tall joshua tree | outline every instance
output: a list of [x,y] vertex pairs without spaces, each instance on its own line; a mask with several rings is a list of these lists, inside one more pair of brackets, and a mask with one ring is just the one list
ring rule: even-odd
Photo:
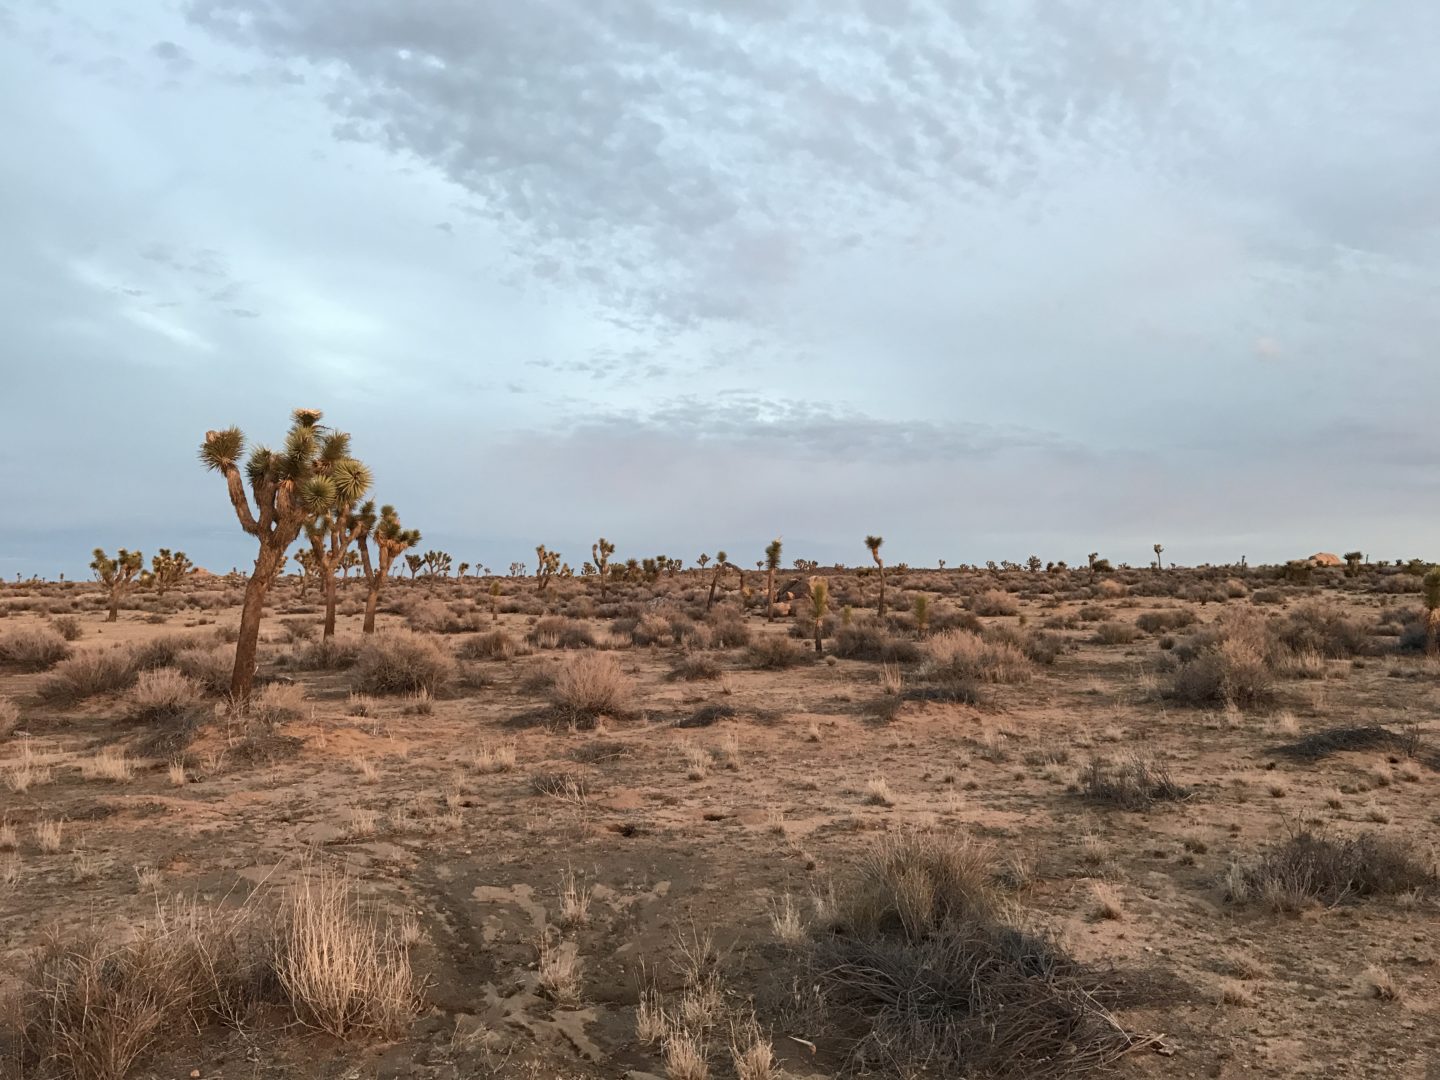
[[137,583],[137,577],[142,573],[144,562],[142,552],[120,548],[112,560],[103,549],[95,548],[90,566],[96,578],[106,589],[108,601],[107,623],[118,621],[118,608],[123,595],[133,589]]
[[765,548],[765,567],[767,578],[767,619],[773,619],[774,613],[775,583],[775,575],[781,564],[782,543],[780,538],[776,538]]
[[884,537],[869,535],[865,539],[865,544],[878,568],[879,584],[879,597],[877,611],[878,616],[883,617],[886,611],[885,598],[885,587],[884,564],[880,551]]
[[321,411],[300,408],[293,412],[291,426],[280,451],[256,446],[241,465],[240,460],[245,448],[245,436],[238,427],[207,433],[198,453],[204,466],[224,476],[232,506],[243,531],[258,539],[259,549],[245,592],[230,692],[235,703],[247,702],[253,686],[259,633],[265,599],[289,547],[299,536],[305,525],[319,515],[335,512],[355,474],[348,453],[348,438],[321,425]]
[[602,536],[592,547],[592,555],[597,571],[602,601],[606,598],[609,578],[608,573],[608,565],[610,556],[614,554],[615,546]]
[[717,587],[725,568],[728,564],[728,556],[724,550],[719,550],[715,558],[715,569],[710,583],[706,607],[707,612],[712,608]]
[[[419,543],[421,539],[420,531],[403,529],[394,506],[386,505],[381,507],[378,521],[371,512],[369,525],[358,534],[356,539],[368,588],[362,633],[369,634],[375,632],[375,619],[381,590],[396,557]],[[371,539],[375,544],[377,554],[376,561],[372,564],[369,546]]]
[[1157,542],[1153,544],[1153,548],[1156,558],[1156,570],[1163,570],[1163,564],[1162,555],[1164,548],[1162,544]]
[[332,638],[335,634],[337,599],[337,571],[344,568],[352,545],[361,534],[368,531],[375,524],[375,512],[373,500],[359,506],[359,500],[369,491],[373,481],[369,468],[349,454],[349,433],[331,432],[328,436],[330,449],[336,456],[331,459],[329,476],[334,483],[336,495],[332,505],[306,523],[305,528],[316,562],[317,572],[325,600],[323,639]]
[[814,642],[814,650],[817,656],[822,653],[823,625],[824,619],[828,611],[828,584],[823,578],[817,577],[811,581],[809,597],[812,611]]
[[536,547],[537,561],[537,592],[544,593],[547,589],[552,576],[560,569],[561,557],[558,552],[550,551],[543,543]]

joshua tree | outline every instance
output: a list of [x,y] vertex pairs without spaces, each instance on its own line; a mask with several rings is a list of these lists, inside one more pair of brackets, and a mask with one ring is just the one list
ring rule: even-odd
[[[265,597],[287,551],[307,523],[319,515],[335,513],[338,506],[352,500],[357,463],[349,456],[349,437],[321,426],[319,410],[297,409],[292,415],[292,424],[280,452],[257,446],[247,457],[243,479],[239,462],[246,440],[239,428],[207,432],[199,453],[205,466],[225,477],[230,500],[242,529],[259,540],[259,551],[246,588],[231,683],[231,698],[239,704],[248,700],[253,684],[259,633]],[[251,490],[248,498],[244,484],[247,478]]]
[[424,557],[416,553],[412,553],[405,556],[405,561],[410,573],[411,579],[414,580],[420,570],[424,565]]
[[773,619],[774,615],[775,581],[775,575],[781,564],[781,558],[782,546],[781,539],[777,537],[765,548],[765,559],[767,602],[767,619]]
[[375,522],[374,502],[359,503],[372,486],[373,479],[367,465],[350,455],[350,437],[348,433],[333,431],[327,435],[327,449],[332,455],[329,475],[335,482],[335,496],[330,506],[305,524],[305,532],[313,554],[317,577],[324,596],[325,612],[322,638],[329,639],[335,635],[337,600],[336,572],[346,568],[346,557],[357,537],[372,528]]
[[1346,572],[1347,576],[1352,577],[1358,576],[1361,570],[1361,565],[1364,558],[1363,552],[1359,551],[1352,551],[1344,554],[1343,558],[1346,564]]
[[151,563],[152,567],[151,579],[158,595],[163,596],[168,589],[178,584],[194,566],[183,551],[172,552],[168,549],[160,548],[158,554],[152,557]]
[[924,593],[914,596],[913,608],[919,634],[923,636],[927,633],[930,614],[928,598]]
[[145,564],[141,552],[120,548],[112,560],[102,548],[95,548],[90,566],[96,578],[106,589],[108,598],[107,622],[117,622],[119,605],[123,596],[134,588]]
[[422,558],[422,563],[425,568],[427,576],[431,578],[440,577],[448,577],[452,566],[452,558],[450,554],[442,551],[431,550],[426,552]]
[[865,545],[869,550],[878,569],[879,581],[879,597],[877,609],[877,613],[882,619],[886,612],[885,602],[885,587],[884,564],[880,551],[883,541],[883,537],[872,535],[868,535],[865,539]]
[[[367,598],[362,633],[374,633],[376,613],[381,590],[396,556],[419,544],[421,537],[420,531],[403,529],[394,506],[386,505],[381,507],[378,519],[371,512],[367,526],[358,533],[356,538],[367,586]],[[373,539],[378,556],[372,565],[369,544]]]
[[560,568],[561,557],[558,552],[549,551],[542,543],[536,547],[537,561],[537,591],[541,593],[546,592],[550,579]]
[[706,607],[707,612],[712,608],[717,587],[725,568],[728,564],[728,556],[724,550],[719,550],[715,559],[715,569],[710,583]]
[[700,569],[703,571],[706,566],[710,561],[710,557],[707,553],[703,553],[697,558],[696,562]]
[[604,537],[600,537],[598,541],[592,545],[592,558],[597,569],[601,600],[605,600],[607,595],[609,579],[608,568],[610,556],[614,554],[615,546]]
[[1426,609],[1426,644],[1428,653],[1434,655],[1440,642],[1440,566],[1428,570],[1423,579],[1424,601]]
[[349,572],[360,567],[360,558],[357,551],[351,550],[345,553],[340,562],[341,578],[348,581]]
[[464,579],[470,568],[471,564],[467,562],[461,562],[458,567],[458,576],[460,579]]
[[1162,544],[1157,542],[1153,544],[1153,548],[1156,558],[1156,570],[1163,570],[1163,564],[1162,555],[1164,548]]
[[1031,555],[1027,560],[1026,566],[1030,572],[1039,572],[1042,567],[1042,562],[1038,555]]
[[496,579],[491,582],[489,590],[491,601],[492,622],[498,622],[498,600],[501,594],[501,585],[500,580]]
[[812,610],[814,641],[814,649],[817,656],[822,653],[823,621],[828,611],[828,583],[822,578],[817,577],[811,581],[809,598]]

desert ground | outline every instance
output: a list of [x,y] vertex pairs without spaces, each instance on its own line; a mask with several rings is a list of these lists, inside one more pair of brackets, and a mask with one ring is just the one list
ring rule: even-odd
[[[95,583],[11,583],[0,590],[0,1068],[13,1077],[700,1077],[839,1076],[1433,1077],[1440,1075],[1439,662],[1427,651],[1421,577],[1404,566],[1352,568],[887,570],[884,617],[874,568],[780,573],[772,615],[762,574],[725,575],[707,611],[711,571],[688,569],[599,586],[594,579],[403,577],[386,583],[376,635],[361,635],[362,581],[341,582],[337,636],[321,640],[322,601],[288,575],[269,594],[254,702],[241,711],[225,701],[243,581],[220,576],[127,595],[113,623]],[[817,575],[829,590],[818,657],[809,587]]]

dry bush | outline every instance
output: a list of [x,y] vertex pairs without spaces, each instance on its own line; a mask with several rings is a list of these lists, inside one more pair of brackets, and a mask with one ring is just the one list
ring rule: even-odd
[[27,628],[11,630],[0,636],[0,663],[15,665],[25,671],[42,671],[53,667],[71,655],[72,651],[67,639],[52,626],[38,625]]
[[1271,662],[1275,644],[1263,617],[1246,612],[1227,619],[1222,625],[1192,638],[1175,649],[1180,665],[1166,691],[1166,696],[1187,704],[1206,706],[1234,705],[1244,707],[1267,703],[1274,695],[1274,680]]
[[621,669],[614,657],[608,653],[582,652],[571,656],[557,674],[552,692],[552,701],[563,720],[590,727],[599,716],[625,717],[633,710],[634,683]]
[[269,726],[299,718],[304,714],[306,697],[304,687],[293,683],[274,682],[264,685],[249,701],[249,716],[257,722]]
[[187,650],[207,647],[221,643],[208,635],[173,634],[154,638],[131,647],[130,664],[134,671],[153,670],[165,667],[175,667],[181,653]]
[[92,757],[80,760],[79,767],[82,777],[89,780],[105,780],[119,782],[129,782],[133,777],[136,765],[123,750],[107,746]]
[[646,613],[629,630],[630,641],[637,646],[643,646],[669,644],[674,636],[671,622],[661,615],[654,613]]
[[292,665],[301,670],[334,671],[347,670],[353,667],[358,660],[363,644],[361,639],[351,636],[335,636],[307,644],[292,654]]
[[1338,605],[1311,601],[1286,614],[1276,630],[1276,636],[1281,644],[1295,653],[1314,653],[1329,659],[1348,658],[1363,655],[1371,651],[1371,633],[1368,627],[1358,620],[1347,616]]
[[520,644],[504,629],[495,629],[466,639],[460,644],[455,654],[462,660],[507,660],[522,654]]
[[723,667],[712,657],[698,653],[693,653],[681,659],[670,672],[670,677],[677,680],[688,681],[717,680],[723,676]]
[[527,640],[536,647],[568,649],[591,648],[595,646],[594,636],[588,626],[581,622],[560,616],[545,616],[537,620],[527,635]]
[[1337,839],[1305,828],[1291,833],[1284,841],[1271,847],[1250,865],[1233,868],[1229,881],[1229,898],[1236,903],[1258,899],[1275,911],[1298,912],[1315,903],[1333,904],[1356,898],[1410,894],[1428,896],[1440,891],[1440,872],[1417,857],[1408,841],[1369,832]]
[[761,636],[749,646],[746,653],[746,662],[752,667],[763,670],[782,670],[808,663],[814,660],[814,653],[801,648],[788,638],[772,636]]
[[126,694],[125,707],[128,718],[134,722],[155,723],[172,720],[183,715],[200,703],[202,696],[201,689],[192,679],[172,668],[162,668],[157,670],[140,672],[133,687]]
[[198,646],[182,650],[175,656],[175,666],[209,694],[220,696],[229,692],[235,664],[235,648],[224,643],[205,646]]
[[425,600],[412,604],[406,611],[407,622],[412,630],[422,633],[456,634],[480,629],[481,613],[477,608],[467,608],[460,604],[448,605],[436,600]]
[[1081,781],[1082,792],[1090,798],[1129,810],[1147,809],[1158,801],[1183,801],[1191,798],[1192,791],[1176,782],[1165,765],[1138,754],[1132,754],[1117,762],[1106,762],[1095,758],[1090,762]]
[[361,648],[355,664],[355,688],[363,693],[384,695],[413,694],[422,691],[433,694],[443,689],[453,677],[455,666],[451,656],[432,638],[406,630],[391,630],[369,636]]
[[1138,635],[1136,625],[1114,619],[1100,623],[1096,628],[1092,639],[1094,643],[1106,645],[1127,645],[1133,643]]
[[4,739],[10,736],[17,728],[20,720],[20,711],[18,705],[12,700],[7,697],[0,697],[0,739]]
[[124,690],[134,683],[136,676],[132,654],[128,649],[84,650],[59,663],[41,683],[38,689],[39,695],[48,702],[61,705],[69,705],[96,695]]
[[923,676],[932,681],[943,684],[981,683],[1008,684],[1027,681],[1033,673],[1031,661],[1015,644],[1005,640],[990,640],[970,631],[959,630],[942,632],[926,642],[927,660]]
[[915,642],[892,634],[882,623],[874,619],[865,619],[849,625],[843,625],[835,632],[832,652],[838,657],[888,663],[911,662],[919,659],[920,649]]
[[985,617],[1012,616],[1019,612],[1018,602],[1006,592],[992,589],[975,595],[970,598],[967,605],[970,611],[976,615]]
[[751,630],[741,614],[732,610],[718,610],[708,619],[714,647],[723,649],[744,647],[751,642]]
[[1412,732],[1398,733],[1379,725],[1360,725],[1329,728],[1271,748],[1271,753],[1299,760],[1318,760],[1340,752],[1382,750],[1408,755],[1418,754],[1422,748],[1418,735]]
[[1070,958],[1050,936],[1003,920],[992,886],[1000,866],[988,850],[962,839],[924,834],[883,841],[863,862],[853,882],[834,900],[834,924],[811,938],[804,977],[817,988],[825,1034],[849,1042],[854,1070],[878,1069],[892,1075],[1044,1077],[1074,1074],[1107,1066],[1138,1044],[1098,1002],[1099,980]]
[[1141,613],[1135,620],[1135,626],[1140,630],[1154,634],[1171,632],[1186,628],[1196,622],[1196,615],[1188,608],[1179,607]]

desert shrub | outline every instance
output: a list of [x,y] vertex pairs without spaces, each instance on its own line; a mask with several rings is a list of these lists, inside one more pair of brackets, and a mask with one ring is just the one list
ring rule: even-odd
[[151,723],[163,722],[180,717],[199,704],[202,695],[201,688],[191,679],[173,668],[162,668],[157,670],[140,672],[133,687],[126,693],[125,706],[128,718],[134,722]]
[[38,691],[43,700],[56,704],[70,704],[101,694],[127,689],[135,680],[136,672],[132,664],[133,655],[129,649],[114,648],[105,650],[94,649],[81,651],[56,665],[49,675],[41,682]]
[[1137,636],[1136,626],[1130,623],[1116,620],[1111,620],[1099,624],[1095,629],[1092,641],[1098,644],[1109,645],[1127,645],[1133,643]]
[[370,694],[413,694],[423,691],[434,695],[443,689],[454,675],[454,662],[448,653],[430,637],[406,630],[392,630],[369,636],[361,647],[355,663],[354,676],[355,690]]
[[1274,646],[1264,619],[1257,614],[1246,612],[1228,618],[1220,625],[1207,628],[1172,651],[1180,664],[1165,692],[1168,697],[1191,705],[1216,706],[1231,703],[1242,707],[1266,703],[1273,695],[1274,681],[1270,661]]
[[171,634],[152,639],[132,647],[130,662],[136,672],[176,666],[180,654],[185,651],[214,644],[214,640],[202,634]]
[[925,646],[927,659],[923,671],[924,677],[937,683],[983,683],[1006,684],[1028,681],[1032,674],[1032,663],[1021,649],[1009,641],[987,639],[971,631],[945,631],[929,639]]
[[83,637],[83,628],[79,619],[73,615],[59,615],[51,618],[51,624],[66,642],[73,642]]
[[571,649],[593,647],[595,643],[593,635],[585,624],[562,616],[546,616],[539,618],[527,635],[527,640],[536,647]]
[[1295,653],[1313,652],[1327,658],[1350,658],[1370,651],[1370,630],[1361,621],[1349,617],[1337,606],[1318,603],[1307,603],[1286,615],[1277,628],[1276,635],[1280,643]]
[[1170,632],[1186,628],[1196,622],[1196,615],[1189,608],[1170,608],[1161,610],[1145,612],[1136,617],[1135,624],[1138,629],[1151,634]]
[[1405,893],[1433,895],[1440,891],[1440,874],[1416,856],[1408,841],[1368,832],[1338,839],[1303,828],[1267,850],[1249,866],[1240,867],[1231,877],[1229,893],[1232,901],[1258,900],[1279,911],[1298,911],[1316,902],[1331,904],[1358,898]]
[[1081,786],[1083,793],[1091,799],[1112,804],[1128,810],[1145,810],[1158,801],[1184,801],[1192,795],[1192,791],[1174,781],[1167,766],[1135,753],[1117,761],[1091,760],[1082,778]]
[[584,652],[573,655],[556,674],[552,691],[552,702],[563,719],[583,727],[591,726],[599,716],[624,717],[633,710],[634,683],[621,669],[613,655],[601,652]]
[[716,648],[739,648],[749,645],[752,631],[741,615],[733,611],[726,611],[713,615],[709,623],[713,637],[713,643]]
[[668,644],[672,639],[673,634],[671,622],[659,614],[649,613],[640,618],[630,632],[632,643],[638,646],[647,646],[655,644]]
[[719,679],[723,673],[721,665],[712,657],[697,652],[686,656],[677,663],[670,673],[672,679],[687,681],[695,681]]
[[205,692],[215,695],[223,695],[229,692],[235,663],[235,649],[228,645],[216,644],[208,646],[197,646],[183,650],[175,658],[175,667],[200,686]]
[[814,660],[814,653],[801,648],[788,638],[775,636],[761,636],[749,646],[746,653],[746,662],[752,667],[764,670],[783,670]]
[[334,671],[350,669],[357,663],[362,647],[361,639],[349,636],[336,636],[319,640],[305,645],[292,654],[291,660],[294,666],[301,670]]
[[304,714],[305,700],[304,688],[297,684],[284,682],[271,682],[262,687],[249,701],[249,716],[259,724],[272,725],[300,718]]
[[1098,622],[1103,620],[1109,615],[1108,608],[1095,604],[1088,604],[1080,607],[1076,613],[1076,617],[1082,622]]
[[0,739],[6,738],[12,734],[19,725],[20,715],[19,707],[14,701],[7,697],[0,696]]
[[847,626],[843,625],[836,631],[832,652],[842,658],[894,663],[916,661],[920,656],[920,648],[914,641],[894,636],[878,620],[864,619]]
[[1112,579],[1108,579],[1100,582],[1096,587],[1096,593],[1103,598],[1111,599],[1123,597],[1128,594],[1128,587],[1120,582]]
[[1258,605],[1282,604],[1285,596],[1281,590],[1274,588],[1255,589],[1250,595],[1251,602]]
[[833,1037],[851,1045],[850,1067],[858,1073],[878,1068],[892,1074],[1037,1077],[1085,1071],[1112,1063],[1136,1044],[1098,1003],[1099,979],[1068,956],[1052,937],[1001,918],[992,885],[1000,866],[993,855],[963,839],[921,835],[883,841],[862,864],[852,882],[836,895],[834,925],[822,927],[805,942],[806,981],[819,989],[820,1019]]
[[464,660],[508,660],[520,654],[521,646],[508,632],[502,629],[496,629],[468,638],[462,642],[456,651],[457,656]]
[[1065,638],[1059,634],[1041,631],[1024,634],[1019,644],[1025,655],[1034,663],[1047,666],[1052,665],[1065,649]]
[[36,625],[28,628],[11,630],[0,636],[0,663],[11,664],[27,671],[42,671],[53,667],[71,655],[72,650],[66,638],[54,627],[43,625]]
[[1379,750],[1413,756],[1421,749],[1421,743],[1417,733],[1398,733],[1379,725],[1360,725],[1328,728],[1272,748],[1274,754],[1301,760],[1317,760],[1341,752]]
[[968,603],[969,610],[976,615],[986,617],[1009,616],[1017,614],[1019,610],[1018,602],[1007,593],[992,589],[972,596]]

